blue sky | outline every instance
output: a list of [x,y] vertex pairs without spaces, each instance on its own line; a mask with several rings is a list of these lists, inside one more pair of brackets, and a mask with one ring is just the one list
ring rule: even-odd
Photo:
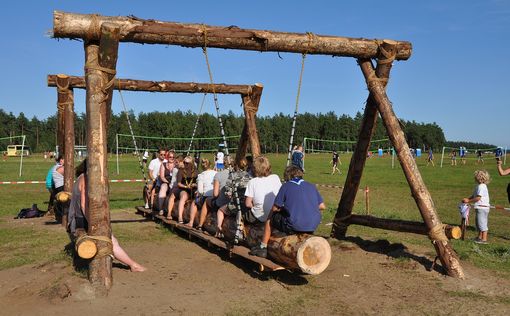
[[[413,43],[413,54],[408,61],[395,62],[387,91],[396,113],[400,118],[422,122],[435,122],[442,127],[448,140],[461,140],[490,143],[510,147],[509,99],[505,93],[510,85],[508,55],[510,48],[510,0],[435,1],[251,1],[40,1],[1,2],[0,25],[3,31],[0,55],[0,108],[18,115],[21,111],[29,118],[36,116],[42,120],[56,112],[56,90],[46,87],[46,75],[60,73],[83,75],[83,44],[77,41],[51,39],[47,34],[52,28],[52,11],[57,10],[79,13],[98,13],[104,15],[134,15],[141,18],[247,28],[369,38],[404,40]],[[264,83],[264,90],[259,113],[266,116],[280,111],[291,115],[294,109],[301,58],[300,54],[271,53],[210,49],[209,56],[215,82],[238,84]],[[309,56],[306,61],[299,112],[329,112],[352,115],[363,109],[367,91],[362,74],[354,59],[323,56]],[[117,77],[137,79],[208,82],[209,78],[202,50],[169,46],[120,43]],[[128,109],[138,112],[185,110],[198,111],[202,96],[187,94],[161,94],[122,92]],[[219,96],[222,112],[241,113],[239,96]],[[75,91],[75,111],[85,112],[84,91]],[[123,109],[116,91],[112,106],[116,114]],[[214,105],[211,97],[206,104],[207,112],[214,113]]]

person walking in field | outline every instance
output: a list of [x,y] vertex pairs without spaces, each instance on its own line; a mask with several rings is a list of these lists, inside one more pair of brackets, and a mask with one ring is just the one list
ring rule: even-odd
[[455,166],[457,165],[456,156],[457,158],[457,153],[455,149],[453,151],[452,149],[451,156],[451,166]]
[[427,166],[428,166],[430,162],[434,168],[435,167],[434,160],[433,152],[432,148],[429,148],[427,160]]
[[483,165],[484,163],[483,154],[482,150],[477,150],[477,164],[481,164],[480,163]]
[[481,244],[488,244],[488,217],[490,209],[490,200],[487,185],[491,181],[489,173],[485,170],[478,170],[474,172],[474,177],[476,184],[473,194],[469,197],[462,199],[462,203],[474,203],[474,208],[476,212],[476,226],[479,233],[477,238],[473,242]]
[[293,152],[291,158],[291,164],[299,168],[300,170],[304,172],[304,157],[303,148],[300,144]]
[[338,164],[342,164],[341,163],[339,156],[339,155],[335,149],[332,154],[332,158],[331,162],[332,166],[332,176],[337,170],[339,175],[341,173],[338,167]]

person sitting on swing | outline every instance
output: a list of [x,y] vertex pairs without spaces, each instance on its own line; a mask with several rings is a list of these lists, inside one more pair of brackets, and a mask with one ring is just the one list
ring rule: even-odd
[[[216,173],[208,159],[203,158],[201,161],[201,165],[203,172],[198,175],[197,180],[197,189],[196,196],[191,205],[190,210],[190,217],[189,221],[186,225],[193,228],[194,219],[198,209],[202,209],[204,205],[207,198],[213,196],[213,189],[214,177]],[[202,226],[205,221],[205,216],[207,212],[201,213],[201,214],[197,228],[198,230],[202,230]],[[202,219],[202,214],[204,216]]]
[[267,257],[267,247],[273,228],[288,235],[303,233],[313,234],[321,220],[321,211],[326,208],[322,198],[315,185],[303,180],[303,172],[297,167],[292,165],[286,168],[284,175],[285,182],[281,187],[274,201],[274,204],[268,217],[265,223],[264,234],[260,245],[252,248],[249,254],[261,257]]
[[[197,173],[192,157],[186,156],[183,161],[184,163],[184,168],[180,169],[177,174],[176,184],[180,191],[178,196],[179,200],[178,209],[178,223],[183,225],[183,214],[186,201],[194,197],[197,186]],[[171,210],[168,211],[171,212]]]
[[158,195],[158,199],[159,215],[163,216],[165,211],[164,208],[164,203],[166,199],[168,193],[172,188],[175,181],[174,174],[175,162],[174,158],[176,154],[172,151],[168,151],[165,155],[165,159],[161,163],[159,171],[159,180],[160,186]]
[[[228,197],[229,201],[228,203],[218,208],[217,213],[217,237],[223,237],[222,227],[223,221],[225,216],[234,216],[239,211],[246,212],[247,210],[244,203],[245,201],[245,195],[246,185],[243,186],[251,177],[247,170],[248,166],[248,162],[246,158],[242,158],[230,174],[226,184],[223,188],[223,193]],[[236,200],[233,190],[236,187],[239,200]]]
[[[87,197],[87,159],[86,157],[76,169],[76,174],[77,178],[73,186],[72,192],[72,196],[69,207],[69,219],[67,229],[71,239],[74,241],[76,240],[76,233],[78,229],[82,229],[88,232],[89,220],[89,213]],[[141,272],[146,271],[146,268],[130,258],[126,251],[122,248],[112,232],[111,237],[113,254],[114,258],[124,264],[129,266],[132,272]]]

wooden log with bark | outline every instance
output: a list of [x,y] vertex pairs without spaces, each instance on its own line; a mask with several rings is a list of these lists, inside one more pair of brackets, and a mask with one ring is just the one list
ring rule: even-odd
[[94,257],[97,253],[97,248],[96,243],[92,240],[87,238],[87,232],[83,229],[77,229],[75,234],[76,239],[75,244],[75,250],[79,257],[85,259],[90,259]]
[[[376,228],[395,231],[419,234],[424,235],[429,235],[429,228],[422,222],[378,218],[373,216],[352,214],[343,220],[344,223],[348,224],[356,224]],[[461,236],[461,230],[459,226],[444,225],[443,228],[446,235],[449,239],[459,239]]]
[[[103,24],[100,29],[101,34],[100,41],[85,41],[85,48],[85,75],[87,88],[86,99],[86,120],[88,133],[87,144],[88,157],[87,172],[88,179],[87,184],[87,196],[89,219],[89,235],[111,238],[110,214],[109,209],[109,195],[107,153],[107,131],[113,86],[109,84],[114,77],[117,59],[119,28],[108,24]],[[99,293],[105,295],[112,285],[112,258],[106,254],[101,256],[95,256],[89,265],[89,280]],[[106,249],[111,246],[105,241],[97,241],[96,245],[101,253],[107,253]]]
[[[155,81],[128,79],[115,79],[113,85],[114,89],[120,90],[133,91],[158,92],[194,93],[211,93],[214,91],[218,94],[230,94],[251,95],[253,91],[257,91],[263,85],[259,84],[250,85],[217,83],[213,84],[205,83],[185,82],[163,81]],[[69,88],[86,89],[85,78],[80,76],[69,76]],[[47,75],[47,83],[48,87],[56,87],[57,81],[57,75]]]
[[[208,47],[261,51],[286,52],[316,54],[362,58],[376,58],[378,54],[380,41],[375,39],[352,38],[304,33],[296,33],[280,32],[264,30],[242,29],[236,26],[223,27],[200,24],[190,24],[141,19],[136,17],[114,17],[89,14],[79,14],[54,11],[53,18],[53,37],[58,38],[67,38],[98,39],[100,25],[106,22],[116,24],[120,29],[120,41],[148,44],[180,45],[186,47],[203,47],[206,42]],[[412,48],[411,43],[404,41],[397,41],[396,60],[406,60],[411,56]]]

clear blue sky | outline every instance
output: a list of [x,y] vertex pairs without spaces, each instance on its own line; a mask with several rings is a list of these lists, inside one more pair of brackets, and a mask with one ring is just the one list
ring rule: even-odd
[[[51,39],[47,34],[52,28],[52,11],[57,10],[79,13],[98,13],[104,15],[134,15],[142,18],[225,26],[236,25],[242,28],[262,29],[355,37],[403,40],[413,42],[413,53],[409,61],[395,62],[388,87],[388,94],[399,117],[420,122],[435,122],[442,127],[448,140],[461,140],[490,143],[510,147],[509,99],[506,92],[510,87],[508,54],[510,50],[510,0],[438,1],[250,1],[39,1],[1,2],[0,25],[3,31],[0,55],[0,108],[17,115],[22,111],[29,119],[36,115],[41,120],[56,112],[56,90],[46,87],[46,75],[60,73],[83,75],[83,44],[77,41]],[[210,49],[210,59],[215,82],[242,84],[264,83],[264,90],[259,114],[266,115],[280,112],[291,114],[294,109],[301,55],[271,53]],[[329,112],[352,115],[362,110],[368,93],[361,72],[354,59],[323,56],[308,56],[301,93],[300,112]],[[117,68],[118,78],[208,82],[207,70],[201,49],[121,43]],[[135,93],[123,92],[127,107],[136,112],[184,110],[199,111],[201,95]],[[240,97],[219,97],[222,113],[230,110],[241,114]],[[76,112],[85,112],[84,92],[75,90]],[[123,110],[117,92],[112,105],[114,113]],[[213,114],[214,106],[210,98],[205,106]]]

